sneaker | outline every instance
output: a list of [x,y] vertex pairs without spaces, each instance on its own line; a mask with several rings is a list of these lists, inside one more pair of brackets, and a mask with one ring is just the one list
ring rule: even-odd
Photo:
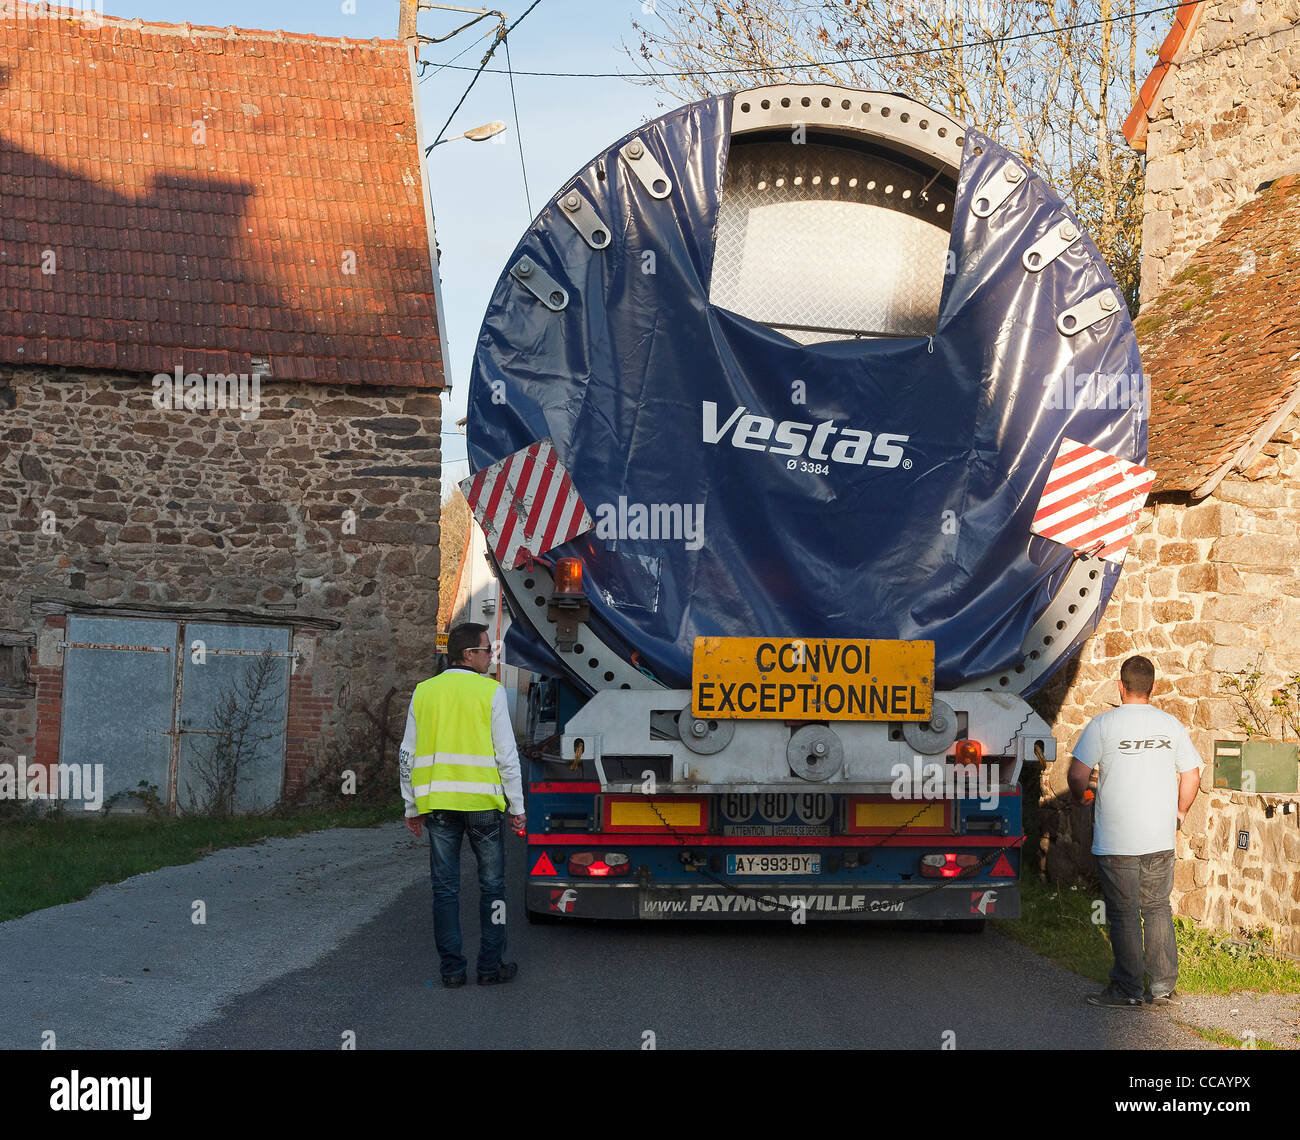
[[442,985],[446,988],[457,988],[463,986],[467,983],[467,973],[460,973],[462,974],[451,976],[442,976]]
[[1158,995],[1154,994],[1149,995],[1148,999],[1153,1006],[1166,1006],[1177,1003],[1180,997],[1177,991],[1173,990],[1165,994]]
[[488,985],[508,983],[514,979],[517,973],[518,965],[513,963],[503,963],[495,973],[489,974],[478,974],[478,985]]
[[1100,1006],[1116,1008],[1142,1008],[1144,1003],[1142,998],[1127,997],[1110,985],[1098,994],[1088,996],[1086,1000],[1089,1004]]

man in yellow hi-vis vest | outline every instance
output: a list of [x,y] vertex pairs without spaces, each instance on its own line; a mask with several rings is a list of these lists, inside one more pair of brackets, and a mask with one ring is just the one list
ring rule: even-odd
[[428,822],[435,936],[443,986],[458,987],[467,982],[467,961],[463,954],[459,902],[462,837],[467,833],[477,862],[480,894],[480,945],[477,962],[478,984],[485,985],[512,981],[518,965],[501,960],[506,947],[503,812],[508,812],[512,828],[522,830],[525,820],[519,760],[503,687],[486,675],[493,655],[486,626],[467,622],[449,631],[447,652],[450,664],[446,672],[418,684],[412,697],[400,757],[400,777],[407,827],[418,838],[422,833],[422,820]]

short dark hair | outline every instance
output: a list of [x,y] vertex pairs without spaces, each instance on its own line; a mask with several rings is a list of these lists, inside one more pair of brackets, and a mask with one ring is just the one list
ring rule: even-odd
[[1131,656],[1123,662],[1120,672],[1120,681],[1128,692],[1138,696],[1150,696],[1154,686],[1155,670],[1151,661],[1143,656]]
[[449,631],[447,652],[450,663],[455,664],[463,660],[465,650],[474,648],[478,646],[482,634],[488,632],[487,626],[480,623],[467,622],[456,626]]

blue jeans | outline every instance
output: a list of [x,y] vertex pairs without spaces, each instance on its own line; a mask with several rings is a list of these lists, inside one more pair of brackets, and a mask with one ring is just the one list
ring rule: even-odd
[[430,863],[433,897],[432,912],[442,977],[454,977],[467,971],[467,961],[463,954],[459,899],[461,839],[467,833],[477,862],[479,894],[480,943],[477,964],[478,974],[492,974],[500,967],[506,944],[504,885],[504,844],[503,813],[496,810],[473,812],[436,809],[426,817],[430,844]]
[[1138,856],[1100,855],[1096,858],[1115,961],[1110,976],[1113,987],[1126,996],[1140,999],[1144,996],[1143,973],[1149,974],[1150,992],[1159,997],[1175,989],[1178,972],[1177,949],[1170,902],[1174,867],[1174,850],[1167,850]]

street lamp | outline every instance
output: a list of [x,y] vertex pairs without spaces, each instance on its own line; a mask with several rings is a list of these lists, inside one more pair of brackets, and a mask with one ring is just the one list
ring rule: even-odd
[[466,131],[459,135],[438,140],[427,148],[426,153],[435,147],[451,141],[455,141],[462,138],[477,142],[485,141],[507,130],[505,122],[499,121],[494,121]]

